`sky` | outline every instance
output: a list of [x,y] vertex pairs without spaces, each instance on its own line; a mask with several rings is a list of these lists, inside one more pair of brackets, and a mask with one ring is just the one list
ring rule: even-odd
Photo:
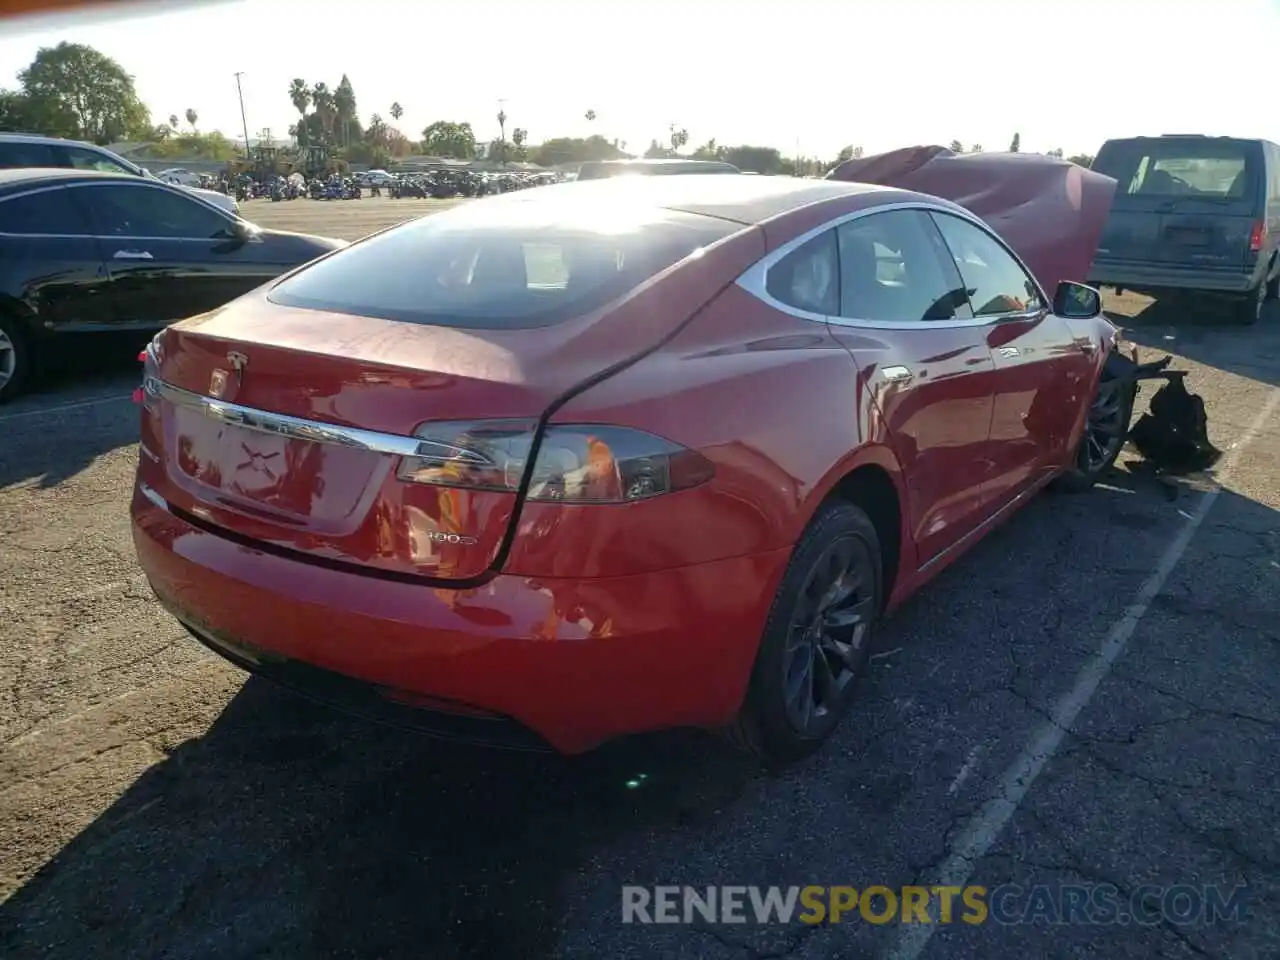
[[770,145],[790,154],[831,158],[845,145],[860,145],[869,153],[917,144],[980,143],[988,150],[1006,149],[1016,131],[1024,150],[1091,154],[1110,136],[1194,132],[1280,139],[1280,115],[1268,93],[1268,53],[1280,40],[1280,0],[786,0],[646,0],[642,3],[577,0],[486,0],[476,5],[379,0],[366,6],[274,0],[236,0],[198,4],[172,2],[102,13],[8,21],[0,35],[0,87],[12,87],[39,47],[65,40],[93,45],[130,71],[155,123],[194,107],[200,129],[242,135],[235,72],[240,70],[249,131],[283,136],[297,116],[286,95],[292,77],[336,86],[344,72],[352,79],[362,122],[400,102],[406,112],[398,125],[413,140],[434,120],[470,121],[479,140],[497,137],[499,105],[508,114],[507,129],[525,128],[531,144],[556,136],[602,135],[641,150],[675,124],[688,130],[691,147],[706,141]]

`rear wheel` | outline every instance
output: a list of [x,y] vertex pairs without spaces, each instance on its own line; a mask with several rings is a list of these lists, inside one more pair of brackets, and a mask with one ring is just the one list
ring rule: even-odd
[[882,569],[879,540],[872,522],[860,508],[848,502],[836,502],[823,507],[795,548],[767,621],[743,707],[727,733],[732,742],[770,764],[792,762],[813,753],[834,730],[853,699],[855,684],[866,668],[874,625],[881,609]]
[[18,322],[0,315],[0,403],[6,402],[19,394],[30,374],[31,360],[31,352]]
[[1129,381],[1104,377],[1100,381],[1097,392],[1088,412],[1085,426],[1073,467],[1058,477],[1054,483],[1055,488],[1068,492],[1081,492],[1089,489],[1114,465],[1126,441],[1135,400],[1136,384]]
[[1260,282],[1256,287],[1249,291],[1241,301],[1236,304],[1235,315],[1237,322],[1243,325],[1251,325],[1255,323],[1261,318],[1266,303],[1270,297],[1270,291],[1271,285],[1265,282]]

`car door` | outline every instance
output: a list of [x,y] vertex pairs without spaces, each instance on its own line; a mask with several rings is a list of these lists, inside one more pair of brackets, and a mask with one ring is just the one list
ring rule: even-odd
[[9,298],[31,311],[29,319],[35,322],[42,333],[77,332],[111,329],[114,321],[109,294],[109,274],[91,224],[71,200],[71,192],[62,185],[40,187],[0,198],[0,299]]
[[984,520],[982,490],[990,470],[987,445],[994,399],[994,367],[985,338],[985,327],[971,316],[962,283],[934,225],[921,209],[899,209],[858,216],[838,226],[835,233],[840,269],[839,307],[828,326],[853,356],[865,389],[871,392],[907,481],[909,520],[921,563],[927,563],[972,532]]
[[180,190],[150,180],[114,178],[78,188],[76,193],[90,213],[104,245],[114,305],[121,323],[138,327],[156,327],[215,308],[256,287],[280,272],[277,265],[261,262],[249,249],[256,241],[238,238],[234,220]]
[[958,215],[935,211],[930,214],[944,240],[966,289],[974,317],[985,321],[986,340],[997,374],[989,447],[992,468],[983,495],[991,511],[997,510],[1051,473],[1063,460],[1094,366],[1086,351],[1096,349],[1090,341],[1077,340],[1068,322],[1054,315],[1037,282],[1010,251],[987,227]]

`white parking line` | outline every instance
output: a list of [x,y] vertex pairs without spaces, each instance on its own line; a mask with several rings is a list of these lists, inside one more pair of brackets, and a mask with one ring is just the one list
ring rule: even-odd
[[[1073,686],[1058,702],[1020,754],[1002,776],[997,790],[965,826],[935,876],[925,881],[940,886],[964,887],[979,862],[988,852],[1074,724],[1125,649],[1138,626],[1220,494],[1222,485],[1233,471],[1243,450],[1255,439],[1280,404],[1280,389],[1276,389],[1239,441],[1231,449],[1217,476],[1218,484],[1202,496],[1197,508],[1168,547],[1120,620],[1114,624],[1099,649],[1082,667]],[[886,954],[887,960],[917,960],[938,927],[937,922],[907,925],[898,941]]]
[[0,423],[9,421],[59,413],[65,411],[118,402],[132,399],[132,394],[126,394],[69,403],[56,406],[24,411],[0,416]]

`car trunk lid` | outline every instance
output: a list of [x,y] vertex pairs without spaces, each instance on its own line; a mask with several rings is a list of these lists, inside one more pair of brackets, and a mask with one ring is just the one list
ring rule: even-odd
[[461,580],[482,576],[499,558],[518,507],[519,474],[503,489],[470,489],[401,480],[397,470],[418,445],[413,434],[426,424],[493,421],[534,429],[548,408],[577,385],[641,354],[668,335],[760,253],[761,239],[748,233],[677,265],[661,282],[646,282],[626,296],[585,314],[546,326],[523,329],[458,328],[274,304],[262,290],[219,310],[175,324],[159,337],[149,367],[140,480],[188,519],[249,541],[384,573]]

